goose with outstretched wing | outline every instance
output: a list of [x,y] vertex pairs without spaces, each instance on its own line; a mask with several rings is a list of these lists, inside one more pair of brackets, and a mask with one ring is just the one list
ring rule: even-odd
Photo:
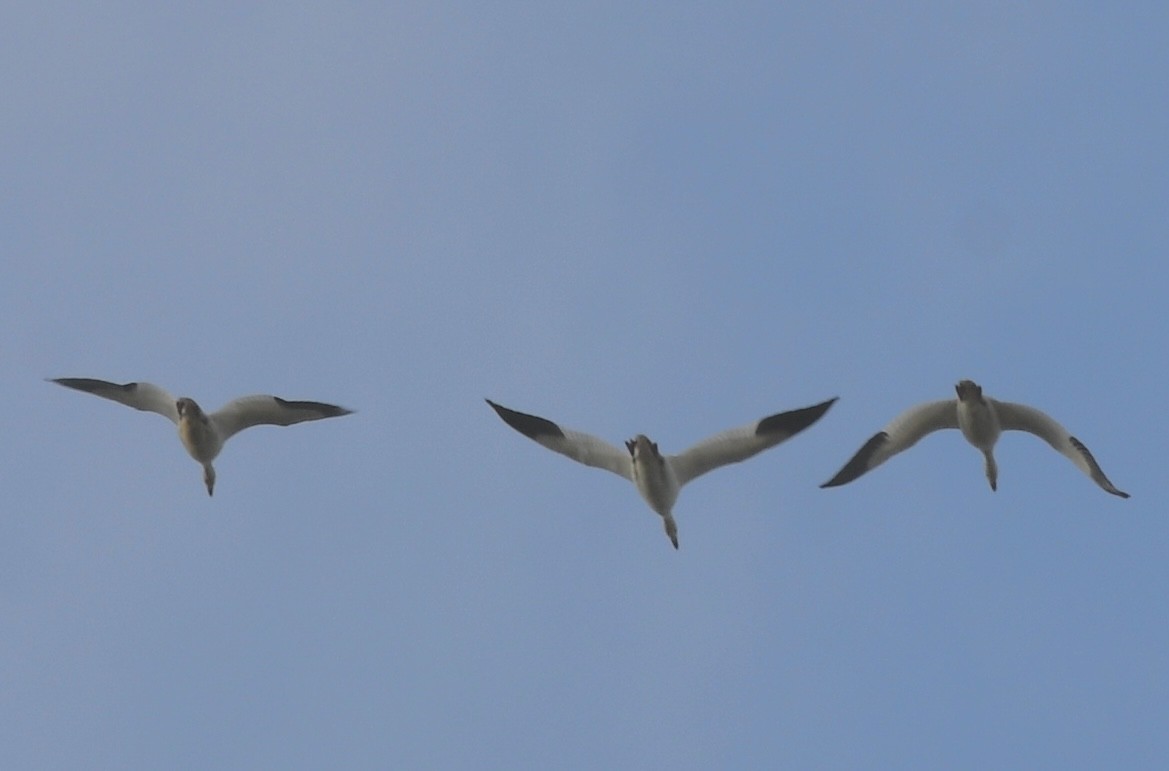
[[269,395],[256,395],[237,398],[211,414],[205,413],[194,400],[186,397],[177,399],[159,386],[143,382],[120,384],[90,378],[59,378],[51,381],[63,386],[112,400],[139,410],[163,415],[177,425],[180,440],[190,455],[203,466],[205,483],[209,496],[213,494],[216,474],[212,463],[230,437],[247,428],[259,425],[287,426],[302,422],[351,414],[351,410],[329,404],[311,401],[292,401]]
[[992,450],[1004,430],[1024,431],[1036,435],[1070,460],[1104,490],[1119,497],[1128,498],[1128,494],[1115,487],[1107,477],[1087,447],[1052,418],[1037,409],[1025,405],[995,400],[983,395],[981,386],[969,380],[962,380],[956,386],[957,399],[923,403],[913,407],[898,416],[883,430],[871,437],[832,479],[820,486],[825,488],[847,484],[915,444],[926,435],[942,429],[959,429],[967,440],[984,455],[985,471],[991,490],[997,490],[997,466]]
[[676,455],[662,455],[656,443],[641,434],[626,442],[624,450],[591,435],[564,428],[546,419],[512,410],[490,401],[486,401],[509,426],[545,447],[586,465],[606,470],[630,480],[653,511],[663,518],[665,531],[674,547],[678,549],[677,526],[671,512],[680,490],[686,483],[718,467],[747,459],[764,450],[777,445],[807,428],[820,419],[837,399],[833,398],[817,405],[773,415],[711,437]]

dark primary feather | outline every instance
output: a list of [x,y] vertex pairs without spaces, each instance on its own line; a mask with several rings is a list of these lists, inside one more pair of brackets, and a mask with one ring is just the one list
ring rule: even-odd
[[531,439],[536,440],[542,436],[564,437],[564,433],[558,425],[546,419],[509,409],[493,402],[489,399],[484,399],[508,425]]
[[837,401],[837,396],[820,404],[776,414],[760,420],[756,428],[756,435],[761,436],[779,434],[787,436],[792,436],[809,427],[822,417],[827,410]]
[[61,385],[86,392],[93,393],[103,390],[118,389],[127,392],[132,392],[136,389],[138,384],[135,382],[124,384],[118,384],[97,379],[85,378],[58,378],[51,381]]
[[870,438],[861,448],[832,479],[819,486],[825,488],[842,485],[854,480],[870,469],[869,461],[876,452],[888,439],[888,434],[882,431]]
[[1092,454],[1084,444],[1074,436],[1069,436],[1068,438],[1073,447],[1083,456],[1089,465],[1090,475],[1103,489],[1110,493],[1123,498],[1130,498],[1129,494],[1116,488],[1107,477]]
[[335,405],[311,401],[297,401],[287,400],[274,396],[275,401],[282,406],[293,409],[302,409],[311,411],[319,414],[322,418],[329,417],[337,417],[352,414],[352,410]]

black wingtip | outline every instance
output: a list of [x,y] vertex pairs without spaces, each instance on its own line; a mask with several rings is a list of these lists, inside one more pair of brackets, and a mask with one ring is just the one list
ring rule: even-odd
[[1107,477],[1092,454],[1084,444],[1074,436],[1069,436],[1069,439],[1074,448],[1087,460],[1091,469],[1090,477],[1103,489],[1109,493],[1126,499],[1131,496],[1127,493],[1122,491],[1115,487]]
[[888,440],[887,432],[881,431],[870,438],[833,478],[819,486],[823,489],[847,484],[870,470],[869,462],[876,450]]
[[293,408],[309,409],[321,413],[321,417],[336,417],[353,414],[353,410],[335,405],[313,401],[301,401],[287,400],[274,396],[274,398],[280,405]]
[[801,432],[819,420],[839,398],[833,397],[827,401],[808,407],[776,414],[761,420],[756,427],[756,435],[782,434],[789,437]]
[[543,418],[509,409],[490,400],[484,400],[495,410],[502,420],[514,429],[535,441],[542,436],[551,436],[564,437],[563,431],[553,422]]
[[63,386],[89,393],[94,393],[100,390],[117,389],[128,392],[134,390],[137,386],[136,382],[120,384],[93,378],[48,378],[47,380]]

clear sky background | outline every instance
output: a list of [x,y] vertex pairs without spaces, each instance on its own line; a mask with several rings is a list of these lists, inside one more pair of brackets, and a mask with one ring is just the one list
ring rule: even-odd
[[[1169,13],[1163,4],[856,4],[598,3],[201,4],[13,3],[0,12],[1,386],[5,398],[0,447],[0,741],[7,768],[232,769],[281,768],[1159,768],[1169,756],[1169,596],[1164,449],[1169,227]],[[680,552],[629,483],[546,451],[501,423],[483,397],[619,442],[642,431],[672,452],[726,428],[840,396],[821,422],[783,446],[692,483],[677,503]],[[955,432],[936,435],[848,487],[818,489],[868,437],[913,403],[946,397],[968,376],[994,397],[1038,405],[1082,438],[1129,501],[1110,496],[1036,438],[1010,433],[999,443],[1000,490],[990,492],[978,453]],[[165,419],[43,382],[63,375],[154,382],[211,408],[253,392],[345,404],[352,417],[240,434],[221,455],[214,499]]]

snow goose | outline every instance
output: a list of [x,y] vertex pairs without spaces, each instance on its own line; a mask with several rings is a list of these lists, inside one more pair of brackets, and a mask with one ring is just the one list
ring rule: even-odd
[[208,493],[212,496],[216,475],[212,463],[228,439],[244,429],[258,425],[273,425],[286,426],[302,422],[350,414],[351,410],[329,404],[310,401],[289,401],[272,395],[254,395],[235,399],[211,414],[206,414],[194,400],[186,397],[176,399],[161,387],[143,382],[120,384],[89,378],[59,378],[51,381],[63,386],[112,400],[139,410],[157,413],[177,424],[179,436],[188,453],[204,467],[204,479]]
[[665,531],[674,547],[678,548],[677,527],[671,512],[680,490],[686,483],[718,467],[744,460],[780,443],[809,427],[821,417],[835,401],[836,397],[816,405],[773,415],[739,428],[729,430],[711,437],[676,455],[663,456],[654,442],[640,434],[625,443],[624,451],[594,436],[564,428],[546,419],[512,410],[491,401],[485,400],[509,426],[545,447],[586,465],[606,470],[630,480],[653,511],[663,518]]
[[1130,497],[1111,483],[1085,445],[1049,416],[1034,408],[1021,404],[999,401],[983,396],[981,387],[971,380],[962,380],[956,386],[957,399],[924,403],[911,408],[897,417],[882,431],[872,436],[832,479],[820,486],[824,488],[842,485],[852,481],[917,443],[921,438],[937,430],[959,428],[966,439],[984,455],[986,475],[992,490],[997,490],[997,465],[993,456],[993,449],[1003,430],[1020,430],[1036,435],[1067,457],[1105,491],[1124,498]]

